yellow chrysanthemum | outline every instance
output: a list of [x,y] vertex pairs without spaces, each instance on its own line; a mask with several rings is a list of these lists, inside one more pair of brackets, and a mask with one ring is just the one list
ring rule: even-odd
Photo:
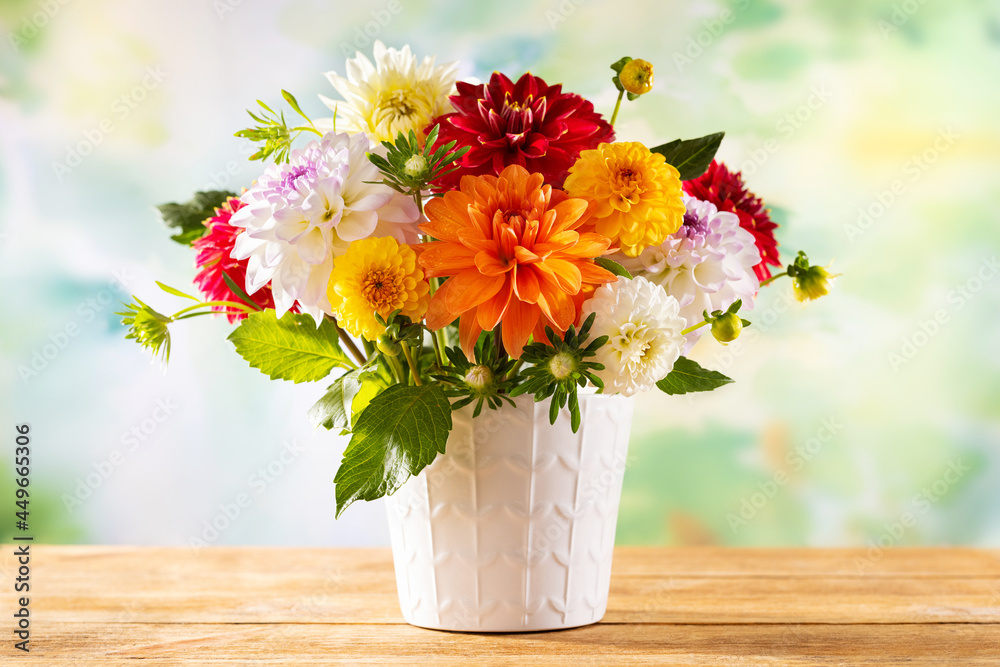
[[333,313],[340,326],[354,336],[361,336],[373,342],[386,330],[375,318],[376,312],[384,318],[396,310],[416,321],[426,313],[429,301],[429,286],[418,263],[415,251],[408,245],[398,243],[391,236],[354,241],[343,256],[335,258],[327,292]]
[[646,248],[660,244],[681,226],[686,208],[683,199],[682,186],[677,169],[666,163],[663,156],[652,152],[643,144],[636,142],[601,143],[596,149],[582,151],[577,161],[570,169],[563,189],[571,196],[587,199],[590,203],[591,220],[588,224],[599,234],[610,238],[627,256],[636,257]]

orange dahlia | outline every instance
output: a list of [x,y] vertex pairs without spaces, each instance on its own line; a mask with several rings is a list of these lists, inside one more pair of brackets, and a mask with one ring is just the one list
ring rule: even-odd
[[426,204],[427,223],[421,225],[421,230],[438,240],[422,244],[419,260],[428,276],[449,276],[433,296],[426,317],[427,326],[436,331],[460,317],[460,344],[469,357],[481,332],[501,324],[503,346],[512,357],[519,358],[530,335],[545,341],[544,326],[563,332],[578,319],[578,306],[573,298],[587,287],[612,282],[617,278],[592,260],[607,251],[611,240],[597,233],[576,231],[585,221],[587,201],[573,198],[545,183],[541,173],[530,173],[523,167],[511,164],[497,176],[463,176],[458,190],[452,190]]

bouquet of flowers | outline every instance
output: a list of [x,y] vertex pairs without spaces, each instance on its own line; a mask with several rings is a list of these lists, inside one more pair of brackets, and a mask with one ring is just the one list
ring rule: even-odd
[[655,388],[668,394],[713,390],[732,380],[683,356],[706,330],[724,344],[739,337],[760,288],[788,275],[799,301],[826,295],[831,275],[800,252],[782,271],[773,223],[763,201],[747,189],[740,174],[713,160],[724,133],[652,146],[618,139],[613,128],[623,100],[635,101],[653,87],[653,65],[625,56],[611,66],[618,99],[609,121],[589,101],[527,72],[515,80],[495,71],[486,84],[456,81],[458,68],[375,43],[373,62],[360,53],[346,62],[345,75],[326,74],[341,100],[322,97],[333,117],[312,121],[289,92],[281,91],[284,101],[301,121],[293,123],[263,102],[250,114],[255,125],[236,134],[260,146],[251,159],[272,162],[244,192],[197,192],[190,202],[158,207],[175,240],[194,249],[200,298],[158,283],[165,292],[196,302],[166,316],[134,297],[121,314],[130,337],[166,361],[170,351],[170,323],[216,312],[236,325],[229,338],[248,363],[273,379],[331,383],[308,413],[315,424],[351,435],[336,480],[337,516],[351,503],[389,495],[445,451],[454,409],[497,410],[524,393],[549,403],[550,422],[567,415],[574,433],[580,426],[579,390],[629,396]]

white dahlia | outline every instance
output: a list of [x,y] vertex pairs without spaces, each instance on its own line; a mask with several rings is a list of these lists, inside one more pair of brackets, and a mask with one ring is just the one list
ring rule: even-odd
[[318,323],[324,313],[331,313],[326,290],[334,257],[344,253],[352,241],[373,236],[392,236],[403,243],[415,240],[418,211],[413,200],[383,185],[364,182],[381,180],[381,173],[366,157],[371,144],[364,134],[331,134],[291,152],[289,163],[271,165],[241,199],[245,206],[232,216],[229,224],[246,229],[236,239],[232,257],[241,260],[248,259],[245,290],[251,295],[270,282],[278,317],[282,315],[297,302],[301,311],[311,314]]
[[604,365],[604,370],[594,372],[604,383],[604,394],[620,393],[627,396],[650,389],[670,372],[681,353],[685,340],[681,333],[685,326],[684,320],[679,316],[679,303],[659,286],[641,277],[630,280],[620,277],[617,282],[604,285],[596,290],[592,298],[582,305],[581,321],[585,321],[592,313],[596,313],[591,336],[596,337],[607,335],[609,340],[597,351],[596,360]]
[[[681,227],[661,244],[647,248],[636,258],[614,257],[634,274],[645,277],[661,286],[679,302],[681,315],[689,327],[703,321],[703,311],[725,310],[738,299],[742,299],[744,309],[752,309],[760,284],[753,269],[760,261],[760,255],[752,235],[740,227],[739,218],[732,212],[720,212],[714,204],[685,196],[686,211]],[[697,339],[705,329],[699,329],[691,334],[692,341]]]
[[418,64],[408,45],[399,50],[388,48],[380,41],[376,41],[373,52],[375,64],[358,51],[355,58],[346,60],[346,78],[334,72],[326,73],[327,78],[345,101],[333,100],[321,95],[323,102],[335,112],[337,129],[352,132],[365,132],[376,143],[383,141],[394,142],[398,132],[408,133],[412,129],[421,140],[425,135],[424,130],[434,117],[454,111],[447,97],[454,93],[458,66],[457,62],[435,67],[434,57],[426,57]]

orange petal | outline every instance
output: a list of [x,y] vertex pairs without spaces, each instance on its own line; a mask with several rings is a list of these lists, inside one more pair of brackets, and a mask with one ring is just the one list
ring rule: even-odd
[[484,276],[494,276],[503,274],[511,270],[514,265],[505,263],[499,260],[494,252],[480,252],[475,255],[475,265]]
[[512,291],[511,287],[512,281],[508,280],[504,286],[495,296],[479,305],[477,309],[477,320],[478,324],[482,329],[487,330],[493,329],[503,317],[508,308],[511,298]]
[[588,203],[585,199],[571,198],[560,202],[553,207],[557,214],[557,219],[554,226],[561,229],[572,229],[579,225],[577,224],[587,211]]
[[447,294],[450,289],[451,280],[447,280],[438,289],[430,300],[427,312],[425,316],[427,327],[432,330],[436,330],[440,329],[454,321],[458,314],[448,309],[447,304]]
[[420,263],[429,277],[451,275],[458,273],[471,268],[475,265],[475,252],[459,244],[447,242],[431,242],[429,243],[421,244]]
[[582,279],[584,283],[594,283],[601,284],[614,282],[618,279],[613,273],[597,265],[591,260],[577,260],[574,263],[580,271]]
[[514,250],[514,257],[519,264],[531,264],[540,261],[540,257],[536,254],[528,250],[522,246],[517,246]]
[[502,323],[502,337],[504,348],[512,358],[519,359],[526,343],[541,315],[538,306],[521,302],[513,298]]
[[460,346],[465,353],[469,361],[474,361],[474,350],[480,334],[482,333],[482,328],[478,325],[475,312],[469,311],[461,317],[459,327]]
[[458,241],[457,231],[470,225],[467,209],[472,199],[463,193],[456,191],[449,191],[444,197],[434,198],[424,206],[429,221],[419,226],[422,231],[437,239],[452,241]]
[[609,238],[593,232],[588,232],[580,235],[576,244],[569,248],[564,250],[563,253],[572,257],[589,258],[601,256],[608,248],[611,242]]
[[556,290],[543,293],[539,299],[538,304],[544,314],[551,319],[554,324],[554,328],[564,331],[576,321],[576,308],[571,297],[562,291]]
[[545,266],[551,269],[559,283],[566,292],[573,294],[577,293],[580,289],[582,281],[581,271],[572,263],[564,259],[554,258],[551,257],[544,261]]
[[538,276],[530,265],[517,265],[517,267],[512,275],[513,288],[518,300],[532,304],[537,303],[540,293],[540,282]]
[[446,304],[448,309],[456,313],[463,313],[477,306],[495,295],[505,283],[505,275],[489,276],[484,276],[476,269],[470,269],[458,274],[447,281],[450,287],[446,294]]

